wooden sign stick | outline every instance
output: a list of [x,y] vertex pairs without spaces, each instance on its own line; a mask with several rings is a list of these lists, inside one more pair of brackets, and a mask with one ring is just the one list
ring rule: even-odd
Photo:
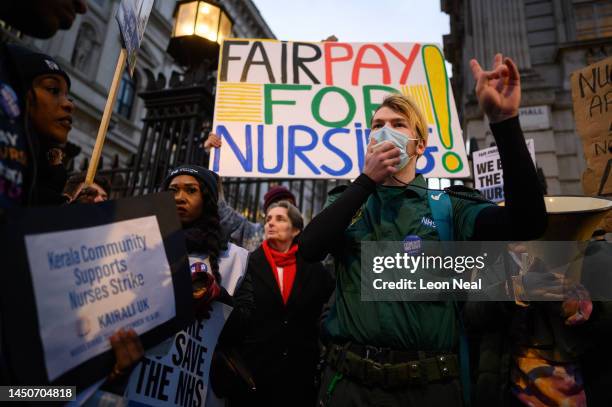
[[122,48],[118,58],[115,72],[113,78],[100,125],[97,135],[96,141],[89,164],[85,181],[85,185],[89,186],[92,184],[95,177],[105,138],[109,123],[112,115],[112,111],[123,72],[125,67],[127,56],[127,52],[125,48]]

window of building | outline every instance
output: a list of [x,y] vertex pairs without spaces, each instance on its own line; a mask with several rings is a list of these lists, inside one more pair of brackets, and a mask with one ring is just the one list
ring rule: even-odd
[[612,37],[612,3],[608,0],[597,0],[593,1],[574,1],[574,6],[576,26],[576,40],[583,40],[607,37]]
[[92,74],[91,70],[96,66],[99,52],[99,46],[100,44],[97,38],[97,34],[95,28],[89,23],[83,22],[79,28],[75,45],[71,59],[71,64],[80,71],[86,74]]
[[136,72],[134,72],[134,78],[131,78],[129,74],[126,69],[123,75],[118,92],[116,101],[115,106],[115,112],[124,117],[129,119],[131,115],[135,97],[137,79]]

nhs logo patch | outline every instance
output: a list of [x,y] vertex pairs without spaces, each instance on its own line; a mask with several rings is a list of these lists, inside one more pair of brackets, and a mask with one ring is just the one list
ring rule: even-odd
[[421,224],[428,227],[435,228],[437,227],[433,219],[423,216],[421,220]]

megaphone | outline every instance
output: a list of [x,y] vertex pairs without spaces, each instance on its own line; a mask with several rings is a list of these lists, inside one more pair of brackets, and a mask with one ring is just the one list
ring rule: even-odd
[[[598,225],[612,208],[612,201],[604,198],[583,196],[544,196],[548,220],[548,224],[544,234],[536,241],[528,243],[530,253],[544,261],[548,267],[564,274],[568,281],[580,282],[581,278],[582,262],[587,247],[587,243]],[[544,243],[546,242],[560,242],[558,243]]]
[[[612,200],[600,197],[562,195],[544,197],[548,221],[547,228],[543,235],[537,240],[552,241],[588,241],[591,237],[597,226],[612,208]],[[505,202],[500,202],[499,205],[504,206]]]
[[612,200],[600,197],[561,195],[559,196],[544,196],[548,221],[547,227],[543,235],[536,241],[526,242],[529,254],[542,260],[548,269],[564,275],[568,282],[581,282],[582,265],[587,244],[596,228],[612,208]]
[[604,218],[609,210],[612,210],[612,200],[599,197],[577,196],[545,196],[546,209],[548,216],[548,225],[544,234],[539,240],[552,241],[589,241],[597,226]]

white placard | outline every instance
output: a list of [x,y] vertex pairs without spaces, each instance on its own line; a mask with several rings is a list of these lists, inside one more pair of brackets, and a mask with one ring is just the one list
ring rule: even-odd
[[231,312],[232,308],[219,302],[213,302],[211,316],[209,320],[197,321],[185,330],[178,333],[172,338],[149,351],[141,363],[139,363],[131,374],[126,392],[126,398],[130,401],[140,402],[146,405],[165,406],[204,406],[209,386],[209,374],[213,354],[218,338],[225,323]]
[[[499,202],[504,201],[503,176],[503,171],[499,154],[497,147],[491,147],[473,152],[474,180],[475,188],[479,190],[483,194],[485,198],[493,202]],[[535,165],[535,148],[533,139],[529,139],[525,141],[534,165]]]
[[139,335],[175,317],[175,301],[171,273],[156,216],[148,216],[94,227],[25,236],[25,242],[35,295],[40,333],[42,341],[47,372],[50,381],[83,362],[111,348],[107,338],[120,328],[133,328]]
[[[137,401],[148,405],[167,406],[204,405],[204,401],[213,395],[207,395],[211,359],[219,336],[224,325],[232,310],[229,306],[215,301],[212,305],[211,318],[203,321],[197,321],[187,329],[178,333],[168,340],[146,352],[145,360],[137,366],[130,376],[126,397],[129,401]],[[248,260],[248,253],[245,249],[230,243],[227,249],[219,255],[219,270],[222,285],[231,296],[235,291],[245,273]],[[192,273],[197,269],[206,272],[210,272],[210,260],[208,255],[192,253],[189,257]]]
[[428,135],[427,147],[417,166],[418,171],[428,176],[456,178],[468,176],[467,158],[455,103],[442,52],[437,44],[405,43],[346,43],[334,42],[312,43],[243,39],[226,39],[223,44],[219,65],[213,131],[223,139],[223,147],[214,151],[210,164],[212,170],[224,176],[276,178],[355,178],[361,173],[370,132],[370,118],[385,96],[395,93],[412,97],[425,117]]

